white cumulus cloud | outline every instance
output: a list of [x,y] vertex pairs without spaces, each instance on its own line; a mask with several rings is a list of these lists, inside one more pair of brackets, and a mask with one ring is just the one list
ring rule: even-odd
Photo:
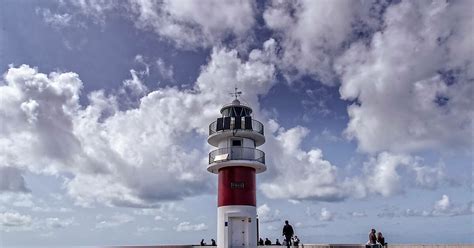
[[256,4],[247,0],[231,1],[207,0],[198,2],[183,0],[176,1],[172,0],[159,1],[145,0],[112,1],[107,0],[92,1],[65,1],[70,5],[68,9],[71,13],[60,14],[53,13],[49,10],[43,10],[44,21],[51,24],[64,26],[70,23],[71,15],[79,15],[87,17],[100,24],[104,24],[108,16],[113,12],[132,20],[137,28],[156,33],[162,38],[172,42],[181,48],[192,49],[199,47],[209,47],[222,43],[226,39],[232,38],[238,44],[245,40],[251,34],[252,28],[256,22]]
[[[0,89],[2,104],[0,108],[0,122],[5,123],[0,130],[0,145],[6,149],[0,154],[0,164],[37,173],[65,175],[65,189],[78,205],[89,206],[98,202],[102,204],[138,207],[158,206],[157,203],[164,200],[177,199],[210,191],[213,186],[210,176],[205,170],[208,147],[204,143],[208,124],[218,116],[218,109],[229,100],[227,91],[236,84],[246,93],[245,100],[259,113],[258,96],[267,92],[272,87],[275,68],[265,60],[269,49],[251,51],[247,61],[242,61],[235,50],[215,49],[207,66],[203,67],[194,89],[180,90],[175,87],[166,87],[150,92],[139,98],[138,105],[120,111],[118,96],[100,91],[88,93],[89,105],[80,105],[82,83],[77,74],[52,72],[48,75],[41,73],[35,68],[25,65],[10,68],[5,74]],[[136,76],[126,84],[143,93],[141,83]]]
[[336,85],[337,81],[333,66],[334,58],[344,51],[344,44],[350,42],[357,33],[376,30],[380,25],[377,14],[386,4],[382,1],[320,1],[302,0],[300,1],[270,1],[263,14],[266,25],[275,32],[277,37],[281,37],[282,52],[279,56],[279,64],[289,78],[309,75],[327,85]]
[[347,51],[338,59],[335,67],[341,78],[340,94],[343,99],[357,101],[347,109],[350,119],[345,133],[350,138],[356,139],[360,150],[367,152],[389,151],[394,152],[410,152],[428,149],[465,149],[472,146],[473,87],[474,65],[472,54],[474,53],[473,34],[474,21],[470,12],[472,5],[469,1],[447,2],[442,1],[426,2],[416,2],[404,1],[388,8],[383,20],[385,28],[381,31],[374,34],[369,45],[362,42],[353,43]]
[[462,204],[453,204],[450,199],[448,195],[442,195],[440,200],[436,201],[433,205],[431,209],[414,209],[408,208],[403,210],[396,208],[392,208],[386,209],[378,214],[379,217],[386,217],[390,218],[399,217],[432,217],[453,216],[474,215],[474,202],[472,201]]
[[203,223],[196,224],[192,224],[189,222],[185,221],[178,224],[174,229],[179,232],[192,231],[203,231],[208,229],[207,225],[206,225]]
[[32,221],[32,220],[31,216],[27,215],[23,215],[19,213],[15,212],[2,212],[4,213],[0,213],[0,225],[7,227],[14,227],[27,226],[31,225]]
[[273,210],[265,203],[257,208],[257,213],[259,220],[259,222],[264,223],[268,223],[272,222],[281,221],[280,210],[277,209]]
[[327,209],[328,208],[322,208],[319,216],[319,220],[324,221],[333,221],[335,216],[335,214]]

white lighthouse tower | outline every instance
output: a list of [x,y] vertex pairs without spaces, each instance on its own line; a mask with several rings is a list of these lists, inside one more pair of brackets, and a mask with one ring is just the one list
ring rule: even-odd
[[210,124],[209,131],[208,143],[218,149],[209,152],[209,164],[207,170],[218,175],[218,208],[217,231],[217,244],[219,248],[257,247],[256,195],[256,174],[266,171],[264,152],[256,148],[265,142],[264,127],[259,121],[252,119],[252,109],[241,104],[237,97],[242,93],[235,90],[233,102],[222,107],[220,111],[222,116]]

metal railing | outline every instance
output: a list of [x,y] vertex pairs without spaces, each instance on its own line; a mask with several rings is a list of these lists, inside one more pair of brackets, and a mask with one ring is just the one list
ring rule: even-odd
[[255,148],[239,147],[231,147],[227,148],[222,148],[209,152],[209,164],[227,161],[232,160],[241,160],[256,161],[265,164],[265,153],[260,150]]
[[[251,130],[261,134],[264,135],[264,127],[262,123],[256,120],[252,119],[252,129],[245,129],[241,127],[239,128],[235,128],[234,125],[234,120],[232,116],[230,127],[229,129],[218,130],[220,131],[231,130]],[[217,128],[217,121],[213,121],[209,126],[209,135],[211,135],[217,132],[216,130]]]

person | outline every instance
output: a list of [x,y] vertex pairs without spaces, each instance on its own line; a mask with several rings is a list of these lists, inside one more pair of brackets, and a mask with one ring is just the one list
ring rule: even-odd
[[384,247],[388,244],[385,241],[385,239],[382,233],[380,232],[378,232],[377,235],[377,242],[383,247]]
[[282,235],[283,237],[284,235],[287,247],[288,248],[290,248],[291,244],[291,238],[293,237],[294,233],[294,231],[292,227],[289,223],[288,220],[285,220],[285,226],[283,228]]
[[281,247],[281,244],[278,238],[277,237],[275,244],[276,245],[280,245]]
[[298,246],[300,242],[299,238],[295,235],[293,238],[293,245],[297,247],[298,247]]
[[258,244],[258,245],[263,246],[264,244],[264,242],[262,238],[260,238]]
[[213,239],[211,239],[211,244],[212,246],[216,246],[216,241]]
[[370,233],[369,231],[368,241],[366,245],[366,248],[370,248],[376,245],[377,243],[376,235],[376,231],[375,229],[371,229]]
[[272,245],[271,241],[267,238],[266,239],[264,244],[267,245]]
[[203,238],[200,243],[201,246],[205,246],[207,244],[203,241],[205,240]]

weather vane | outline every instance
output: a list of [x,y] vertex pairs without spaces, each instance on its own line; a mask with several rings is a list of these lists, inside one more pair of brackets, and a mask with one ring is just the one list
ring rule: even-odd
[[233,93],[228,93],[232,96],[235,97],[236,101],[238,98],[242,93],[240,90],[239,92],[237,86],[236,88],[235,86],[234,91]]

